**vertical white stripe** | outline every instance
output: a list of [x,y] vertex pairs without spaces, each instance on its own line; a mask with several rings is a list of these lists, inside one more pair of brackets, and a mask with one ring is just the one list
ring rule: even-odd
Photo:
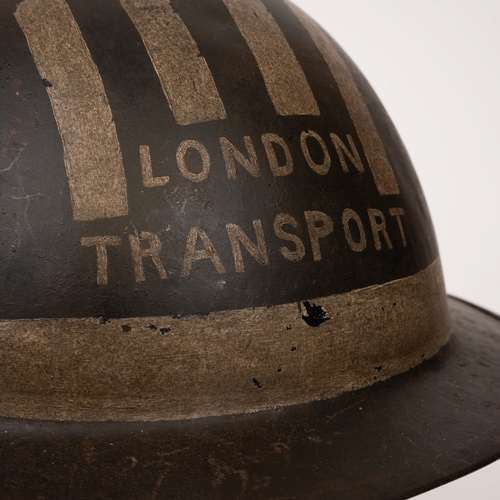
[[264,79],[266,87],[278,114],[283,115],[319,115],[320,111],[303,71],[278,25],[261,0],[223,0],[254,56]]
[[378,190],[381,195],[399,194],[399,187],[392,168],[370,112],[356,84],[350,71],[329,37],[320,27],[301,10],[288,0],[283,0],[305,27],[324,58],[333,76],[337,83],[363,147]]
[[185,125],[226,118],[226,113],[218,92],[210,70],[205,59],[201,57],[197,45],[179,15],[173,9],[168,0],[120,0],[121,4],[133,22],[140,34],[162,85],[163,90],[178,124]]
[[72,200],[74,220],[91,220],[128,215],[127,189],[121,154],[115,126],[101,77],[69,8],[64,0],[25,0],[18,5],[15,16],[25,35],[39,72],[45,83],[62,140],[66,168]]

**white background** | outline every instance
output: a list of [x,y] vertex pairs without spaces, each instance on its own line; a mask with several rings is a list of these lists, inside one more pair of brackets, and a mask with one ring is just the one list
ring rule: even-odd
[[[371,83],[395,124],[412,159],[428,202],[438,239],[448,292],[500,314],[500,0],[293,0],[296,4],[322,25],[351,57]],[[417,500],[468,500],[472,499],[495,500],[500,499],[500,461],[466,477],[419,496]]]

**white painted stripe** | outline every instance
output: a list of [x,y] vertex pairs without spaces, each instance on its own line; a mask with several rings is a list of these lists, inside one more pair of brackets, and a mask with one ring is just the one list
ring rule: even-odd
[[278,114],[286,116],[291,115],[319,115],[320,111],[303,71],[278,25],[261,0],[223,0],[239,29],[253,53],[264,79],[266,87]]
[[73,208],[73,215],[76,220],[91,220],[128,215],[127,189],[121,152],[111,111],[100,75],[68,6],[64,0],[25,0],[18,5],[15,16],[24,33],[41,77],[46,80],[47,90],[61,137]]
[[439,258],[426,269],[410,277],[341,294],[309,300],[325,312],[325,321],[313,328],[303,318],[308,314],[303,300],[300,311],[297,302],[280,305],[214,312],[205,317],[179,318],[170,316],[114,319],[103,325],[97,318],[0,320],[0,342],[2,349],[0,368],[0,417],[58,420],[110,420],[131,421],[166,420],[249,412],[332,397],[346,391],[354,390],[403,372],[434,355],[449,340],[451,328]]
[[359,90],[350,71],[326,32],[322,29],[300,9],[288,0],[283,0],[305,27],[324,58],[337,84],[348,109],[349,113],[361,142],[378,190],[381,195],[399,194],[399,189],[397,181],[372,117],[364,99]]
[[197,46],[188,29],[180,17],[173,9],[168,0],[119,0],[122,6],[128,14],[141,36],[159,78],[165,94],[178,124],[185,125],[226,118],[226,113],[218,92],[210,70],[205,59],[201,57]]

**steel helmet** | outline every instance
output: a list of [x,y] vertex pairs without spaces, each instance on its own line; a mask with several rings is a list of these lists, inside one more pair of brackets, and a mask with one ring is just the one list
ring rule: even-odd
[[338,45],[307,16],[287,0],[4,0],[0,8],[1,123],[0,272],[0,475],[4,498],[375,498],[404,498],[461,475],[499,456],[499,319],[486,312],[446,296],[438,251],[429,213],[411,162],[392,123],[368,83]]

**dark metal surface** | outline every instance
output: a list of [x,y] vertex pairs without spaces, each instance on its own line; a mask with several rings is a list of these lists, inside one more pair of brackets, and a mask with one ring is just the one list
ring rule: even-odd
[[250,415],[148,424],[99,423],[87,424],[0,420],[0,497],[7,499],[189,499],[214,498],[297,499],[301,498],[348,499],[403,499],[465,474],[497,458],[500,453],[500,319],[470,305],[450,299],[455,332],[452,340],[437,356],[405,374],[366,389],[349,393],[335,399]]
[[[211,311],[285,303],[344,292],[412,275],[430,265],[438,254],[426,205],[406,151],[386,113],[367,82],[346,56],[346,61],[372,115],[399,184],[400,195],[379,195],[360,141],[337,84],[311,37],[286,5],[279,0],[264,1],[305,73],[321,115],[283,116],[275,111],[255,59],[222,0],[189,0],[173,2],[210,69],[227,114],[227,119],[184,125],[176,123],[141,37],[118,0],[67,0],[68,5],[100,74],[115,123],[127,182],[129,213],[125,216],[89,221],[73,220],[62,144],[47,91],[55,88],[39,74],[25,36],[14,15],[19,0],[2,0],[0,7],[0,113],[1,160],[0,181],[4,194],[0,201],[0,314],[2,318],[177,315],[205,314]],[[237,272],[225,224],[236,224],[255,242],[254,220],[261,221],[270,264],[259,263],[243,248],[245,272]],[[206,180],[194,183],[181,175],[176,165],[176,151],[183,140],[197,140],[206,147],[210,157],[210,172]],[[151,258],[144,258],[145,281],[137,282],[128,238],[145,231],[157,235],[163,247],[159,255],[169,279],[162,279]],[[189,276],[181,276],[188,233],[192,227],[201,227],[210,238],[226,271],[222,276],[208,259],[196,261]],[[219,140],[224,137],[246,155],[244,136],[253,140],[261,176],[254,177],[237,164],[237,179],[228,178]],[[300,145],[301,134],[312,129],[326,142],[332,163],[327,175],[318,175],[308,166]],[[278,134],[287,144],[294,162],[292,174],[273,177],[261,138],[266,133]],[[295,218],[298,227],[285,226],[285,230],[298,236],[305,244],[305,255],[298,263],[285,260],[279,250],[284,246],[294,251],[294,244],[278,237],[272,227],[276,216],[283,212]],[[304,216],[305,211],[321,211],[333,220],[333,232],[320,240],[321,261],[315,260]],[[81,237],[121,237],[121,245],[108,247],[108,285],[97,285],[96,247],[81,245]],[[357,212],[367,234],[367,248],[360,252],[350,249],[343,232],[342,212],[349,208]],[[329,134],[335,133],[349,146],[347,134],[351,134],[366,171],[362,174],[348,161],[349,173],[344,172]],[[150,147],[154,176],[170,176],[170,181],[162,187],[143,186],[139,151],[142,144]],[[378,251],[371,233],[368,208],[383,212],[393,247],[392,251],[383,238]],[[403,223],[407,244],[404,248],[396,219],[388,213],[394,206],[404,210]],[[315,163],[322,164],[323,154],[315,139],[307,140]],[[186,159],[193,173],[201,170],[200,156],[192,149]],[[279,162],[284,162],[284,151],[274,145]]]
[[[74,75],[70,59],[56,63],[70,66],[60,80],[51,82],[40,73],[54,62],[36,60],[28,39],[46,42],[43,22],[34,14],[43,14],[40,1],[1,0],[0,15],[0,319],[100,317],[102,325],[117,317],[200,316],[213,312],[305,301],[416,275],[437,260],[438,253],[429,214],[409,158],[387,114],[362,75],[342,51],[338,62],[350,83],[339,83],[310,32],[282,0],[264,0],[262,13],[274,20],[304,75],[319,112],[287,114],[278,110],[257,57],[224,0],[171,0],[172,7],[209,70],[228,118],[180,124],[166,98],[150,51],[120,0],[48,0],[43,5],[62,9],[52,25],[72,28],[74,53],[94,71],[93,91],[102,83],[101,108],[109,107],[123,168],[116,171],[127,191],[117,216],[81,216],[75,208],[76,185],[86,176],[73,176],[65,147],[81,125],[57,115],[58,106],[76,106],[57,85],[72,83],[85,93],[85,82]],[[413,370],[382,383],[329,400],[244,415],[153,423],[79,423],[0,419],[0,499],[131,499],[274,498],[401,499],[462,475],[498,457],[500,450],[500,320],[472,306],[451,300],[455,336],[437,356]],[[359,91],[376,139],[379,135],[400,190],[382,193],[351,109]],[[253,140],[260,176],[236,165],[237,175],[231,175],[221,147],[221,137],[245,153],[245,136]],[[293,171],[276,176],[263,137],[266,133],[278,135],[293,159]],[[346,208],[357,213],[366,233],[365,247],[347,242],[342,216]],[[332,162],[329,171],[318,174],[309,163],[321,164],[326,158],[318,142],[309,138],[307,159],[299,137],[313,131],[325,141]],[[196,240],[188,273],[185,262],[191,229],[200,227],[212,243],[220,261]],[[343,165],[331,133],[359,151],[362,168]],[[186,139],[204,145],[211,165],[205,179],[194,179],[202,167],[199,154],[178,149]],[[140,154],[149,147],[152,175],[170,180],[147,185]],[[96,237],[108,239],[106,276],[99,274]],[[79,202],[94,201],[107,190],[93,180]],[[287,161],[284,147],[275,144],[276,163]],[[323,213],[320,225],[308,225],[307,214]],[[323,321],[312,301],[306,318]],[[256,248],[259,226],[267,249]],[[189,175],[178,166],[179,153],[188,165]],[[288,234],[275,230],[280,219]],[[364,238],[350,226],[357,243]],[[288,259],[283,249],[298,255]],[[235,243],[242,253],[238,262]],[[105,146],[114,142],[106,135]]]

